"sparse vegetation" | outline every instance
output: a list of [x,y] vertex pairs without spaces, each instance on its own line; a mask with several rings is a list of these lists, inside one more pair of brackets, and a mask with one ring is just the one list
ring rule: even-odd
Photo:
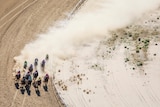
[[[127,26],[126,28],[115,30],[117,31],[111,32],[110,31],[111,38],[104,40],[100,42],[100,45],[104,45],[107,46],[106,49],[106,53],[105,53],[102,55],[96,55],[98,56],[102,56],[103,59],[107,58],[111,58],[112,57],[111,54],[117,48],[122,45],[124,45],[126,57],[128,57],[124,59],[124,62],[126,62],[139,68],[139,67],[142,68],[144,64],[148,59],[148,49],[151,41],[159,42],[160,40],[159,36],[157,36],[160,32],[158,25],[155,24],[154,26],[152,23],[152,28],[150,25],[146,26],[138,24],[134,24],[134,25]],[[154,19],[152,22],[153,23],[155,23]],[[158,44],[156,43],[155,45],[157,46]],[[153,55],[156,56],[156,53]],[[158,16],[157,21],[159,18]],[[147,21],[146,24],[148,24]]]

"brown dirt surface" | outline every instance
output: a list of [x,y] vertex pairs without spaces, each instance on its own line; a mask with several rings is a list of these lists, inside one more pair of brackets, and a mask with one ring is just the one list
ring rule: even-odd
[[[32,86],[31,89],[31,95],[29,96],[25,93],[23,96],[20,91],[15,88],[14,83],[12,72],[13,72],[12,69],[14,64],[13,57],[19,55],[21,50],[25,45],[27,43],[35,39],[37,34],[44,32],[45,32],[48,27],[56,21],[66,17],[65,13],[70,11],[76,4],[79,0],[0,0],[0,107],[58,107],[60,106],[55,96],[56,96],[53,88],[52,87],[51,83],[49,83],[48,88],[48,92],[45,92],[41,86],[40,91],[41,96],[40,97],[36,95],[35,91]],[[34,50],[30,50],[33,51],[34,53]]]

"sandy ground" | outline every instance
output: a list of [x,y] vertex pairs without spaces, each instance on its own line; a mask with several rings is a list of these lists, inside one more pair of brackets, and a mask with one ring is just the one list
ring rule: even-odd
[[[51,83],[49,85],[49,91],[45,93],[41,87],[40,92],[41,96],[39,98],[36,94],[33,88],[33,86],[31,90],[31,97],[26,94],[22,95],[20,91],[15,89],[12,73],[12,68],[14,64],[13,57],[18,55],[20,54],[20,50],[24,47],[24,45],[30,41],[34,40],[36,35],[40,33],[45,32],[47,28],[51,25],[51,22],[54,22],[65,17],[66,17],[65,12],[69,12],[75,5],[78,1],[79,0],[1,0],[0,3],[0,60],[1,58],[0,65],[0,107],[20,107],[18,106],[25,107],[58,107],[59,105],[57,102]],[[34,50],[30,50],[33,51],[34,53]]]
[[111,33],[110,32],[111,38],[107,39],[106,38],[100,39],[91,43],[89,42],[85,44],[80,46],[76,51],[76,56],[66,60],[56,68],[55,79],[54,83],[58,90],[60,95],[64,100],[65,104],[69,107],[160,107],[160,84],[159,86],[160,78],[160,66],[159,68],[160,62],[160,27],[160,8],[150,13],[148,13],[142,17],[134,23],[124,28],[116,30]]

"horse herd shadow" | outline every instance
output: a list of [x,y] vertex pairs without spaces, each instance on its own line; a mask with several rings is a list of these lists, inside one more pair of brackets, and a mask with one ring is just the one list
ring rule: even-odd
[[[31,88],[30,90],[31,86],[32,85],[28,85],[20,86],[21,85],[17,82],[15,82],[15,87],[16,89],[20,89],[21,94],[23,94],[24,96],[25,92],[28,94],[29,97],[31,94]],[[39,90],[37,86],[36,88],[33,84],[34,89],[35,87],[35,92],[37,96],[41,96],[40,90]],[[48,86],[46,85],[44,86],[43,87],[44,91],[47,92],[48,92]]]

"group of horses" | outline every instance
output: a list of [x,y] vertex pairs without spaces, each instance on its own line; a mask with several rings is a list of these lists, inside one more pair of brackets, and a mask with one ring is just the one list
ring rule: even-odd
[[[46,73],[43,78],[40,75],[39,77],[39,73],[36,68],[38,65],[38,60],[36,57],[34,61],[34,67],[32,64],[28,67],[27,65],[27,61],[24,61],[23,70],[21,71],[16,72],[15,77],[15,84],[16,88],[21,90],[22,93],[25,89],[29,95],[30,93],[30,86],[31,88],[32,84],[35,89],[35,90],[37,94],[37,90],[39,93],[39,86],[40,88],[43,81],[43,87],[46,92],[48,88],[47,86],[49,78],[49,75]],[[45,63],[49,58],[48,54],[47,54],[45,59],[43,61],[42,59],[41,65],[40,63],[42,69],[46,68],[45,67]],[[35,72],[33,68],[35,67]]]

